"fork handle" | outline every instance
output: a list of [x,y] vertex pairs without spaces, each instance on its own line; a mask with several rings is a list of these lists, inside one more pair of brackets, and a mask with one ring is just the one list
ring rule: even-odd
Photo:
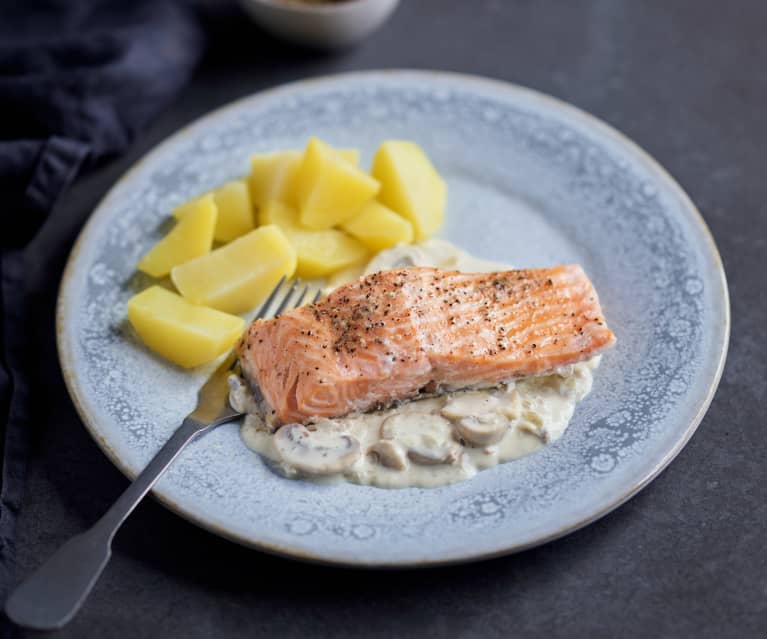
[[118,529],[185,446],[210,427],[188,417],[144,469],[100,519],[88,530],[71,538],[52,556],[12,592],[5,605],[5,613],[16,625],[35,630],[57,630],[73,618],[90,592],[105,567],[111,555],[111,542]]

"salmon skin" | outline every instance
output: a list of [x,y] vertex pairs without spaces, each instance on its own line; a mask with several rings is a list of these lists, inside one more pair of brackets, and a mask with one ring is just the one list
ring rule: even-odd
[[614,344],[615,338],[605,322],[595,289],[579,265],[567,265],[550,268],[483,273],[467,273],[419,267],[382,271],[337,288],[324,299],[273,318],[256,320],[246,331],[238,347],[241,368],[246,379],[257,386],[279,423],[306,422],[322,417],[331,418],[382,407],[418,396],[471,387],[489,387],[515,378],[542,374],[593,357]]

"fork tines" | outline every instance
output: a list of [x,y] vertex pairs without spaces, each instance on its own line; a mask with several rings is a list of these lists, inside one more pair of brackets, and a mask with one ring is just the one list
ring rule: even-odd
[[[310,285],[306,283],[294,299],[294,295],[301,287],[303,283],[300,279],[295,280],[289,284],[279,303],[273,313],[269,312],[279,292],[287,282],[287,278],[283,276],[260,307],[253,320],[260,319],[271,316],[276,317],[287,310],[298,307],[302,305],[310,289]],[[316,303],[323,294],[319,288],[310,303]]]

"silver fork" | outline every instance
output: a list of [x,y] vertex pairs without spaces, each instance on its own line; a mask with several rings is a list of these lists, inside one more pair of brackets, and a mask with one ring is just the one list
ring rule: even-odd
[[[197,407],[183,420],[181,425],[144,469],[110,508],[90,529],[70,539],[50,558],[12,592],[5,605],[5,613],[16,625],[35,630],[57,630],[71,620],[82,605],[111,557],[111,542],[120,526],[184,448],[192,441],[218,426],[242,416],[228,402],[228,377],[237,368],[237,358],[233,351],[199,390]],[[310,289],[306,285],[294,301],[293,297],[300,284],[295,280],[283,296],[274,313],[275,317],[289,308],[300,306]],[[285,281],[283,277],[262,305],[254,319],[266,317]],[[322,294],[319,290],[312,301],[317,301]]]

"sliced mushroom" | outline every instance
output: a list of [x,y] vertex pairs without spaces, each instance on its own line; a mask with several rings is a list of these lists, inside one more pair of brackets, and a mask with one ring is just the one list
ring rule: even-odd
[[249,385],[238,375],[232,374],[227,379],[229,390],[229,400],[230,404],[236,411],[246,414],[257,414],[260,410],[260,406]]
[[451,396],[441,410],[441,414],[446,417],[453,419],[459,419],[479,415],[492,414],[501,406],[501,400],[497,397],[486,392],[480,392],[476,391],[459,393]]
[[274,437],[274,444],[282,460],[288,465],[301,472],[321,475],[339,473],[353,465],[361,457],[360,444],[357,439],[346,433],[330,429],[319,429],[311,431],[301,424],[288,424],[279,428]]
[[543,425],[543,417],[533,410],[525,410],[517,423],[517,428],[521,430],[541,438],[545,443],[549,440]]
[[410,448],[407,453],[409,459],[415,463],[423,465],[431,465],[454,464],[460,457],[460,448],[455,444],[450,442],[437,445],[429,445]]
[[510,420],[514,420],[518,418],[522,409],[521,404],[521,399],[519,391],[514,388],[508,393],[501,397],[500,403],[499,412],[505,416]]
[[394,440],[405,449],[410,460],[416,463],[429,465],[442,464],[451,464],[457,461],[460,456],[460,447],[452,440],[452,427],[449,421],[438,415],[427,413],[406,413],[391,415],[382,424],[380,433],[382,440]]
[[396,442],[391,440],[379,440],[368,449],[369,453],[375,456],[378,461],[383,465],[390,468],[398,470],[404,470],[407,466],[407,459],[405,450]]
[[462,438],[471,444],[478,447],[488,446],[499,442],[507,432],[509,425],[508,419],[497,413],[491,413],[483,415],[464,417],[454,422],[454,426]]
[[572,376],[575,370],[576,366],[573,364],[566,365],[557,367],[553,370],[551,374],[559,377],[564,378]]
[[398,259],[392,264],[392,268],[396,269],[399,268],[406,268],[414,266],[416,262],[412,255],[404,255]]
[[246,414],[243,426],[253,431],[257,431],[271,434],[271,430],[265,422],[262,415],[258,414]]
[[399,245],[388,250],[381,252],[368,263],[365,270],[365,275],[382,270],[402,268],[407,268],[415,265],[419,265],[423,266],[428,265],[429,259],[428,253],[417,246],[411,245]]

